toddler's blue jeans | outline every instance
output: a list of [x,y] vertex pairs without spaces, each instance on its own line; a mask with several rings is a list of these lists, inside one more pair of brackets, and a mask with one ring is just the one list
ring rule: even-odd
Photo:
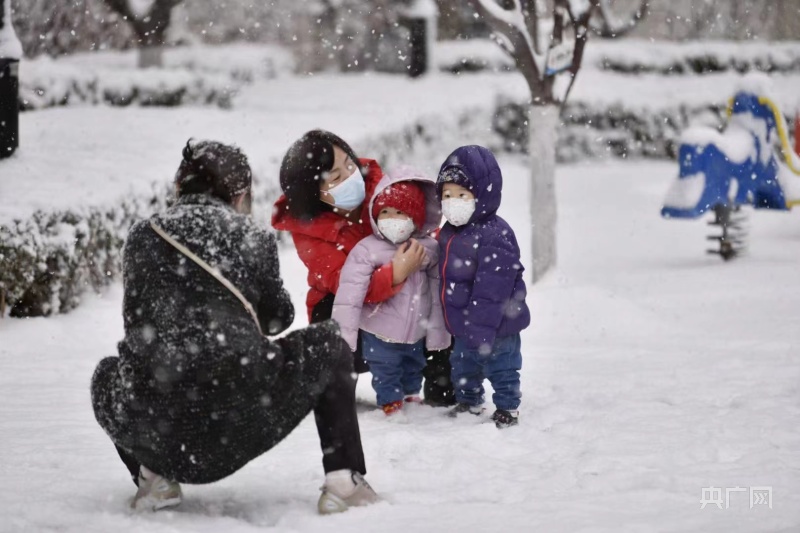
[[395,401],[402,401],[406,395],[418,395],[422,387],[423,373],[426,363],[424,352],[425,338],[413,344],[394,343],[385,341],[375,335],[362,330],[362,353],[364,358],[369,364],[370,371],[372,375],[372,385],[377,394],[377,403],[382,406]]
[[521,397],[519,372],[522,363],[520,334],[495,339],[490,355],[482,355],[475,349],[471,348],[464,338],[456,337],[450,359],[452,367],[451,375],[457,402],[475,406],[481,405],[484,401],[483,379],[488,378],[494,390],[493,401],[497,409],[516,410],[519,406]]

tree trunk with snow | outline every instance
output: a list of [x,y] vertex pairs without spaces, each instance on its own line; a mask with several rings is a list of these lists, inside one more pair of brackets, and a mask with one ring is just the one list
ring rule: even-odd
[[531,173],[530,206],[532,229],[532,278],[538,281],[556,262],[557,256],[556,249],[556,233],[557,216],[555,186],[556,146],[560,117],[560,108],[556,105],[532,106],[529,115],[529,153]]
[[107,5],[126,19],[136,35],[139,46],[139,59],[138,64],[140,68],[153,67],[161,67],[163,63],[163,47],[166,43],[167,31],[170,25],[172,9],[183,0],[105,0]]
[[[517,68],[527,81],[531,96],[529,116],[529,148],[531,175],[530,207],[532,228],[532,282],[537,282],[556,262],[556,234],[555,159],[557,136],[561,106],[566,102],[580,67],[590,28],[590,21],[593,15],[598,15],[602,21],[596,32],[604,36],[618,36],[630,30],[644,15],[648,0],[643,0],[631,19],[622,21],[612,13],[609,0],[553,0],[552,19],[542,21],[544,3],[537,0],[471,0],[472,4],[493,30],[493,37],[501,48],[514,60]],[[556,84],[556,77],[569,76],[565,84]],[[551,27],[549,38],[544,39],[544,27]]]

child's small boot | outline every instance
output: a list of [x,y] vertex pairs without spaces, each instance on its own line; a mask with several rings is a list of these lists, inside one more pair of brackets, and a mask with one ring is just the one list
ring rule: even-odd
[[384,413],[387,417],[391,416],[395,416],[400,414],[403,407],[403,401],[398,400],[393,402],[388,403],[381,406]]
[[397,401],[382,405],[382,409],[387,418],[387,420],[393,423],[402,424],[408,423],[408,419],[406,415],[403,411],[404,403],[401,399]]
[[176,481],[171,481],[151,471],[145,467],[141,465],[138,478],[138,490],[131,504],[132,508],[139,511],[144,510],[149,510],[154,511],[179,505],[182,500],[182,493],[180,485]]
[[468,413],[477,416],[481,415],[485,410],[482,406],[472,406],[468,404],[462,403],[458,403],[455,407],[448,411],[448,416],[454,418],[464,413]]
[[492,416],[492,419],[495,423],[497,428],[501,429],[513,426],[518,425],[518,410],[510,410],[497,409]]
[[418,395],[406,395],[403,401],[407,404],[422,404],[423,402],[422,398]]
[[331,514],[343,512],[352,507],[368,505],[380,501],[380,497],[375,492],[360,473],[349,470],[340,470],[327,473],[325,483],[321,489],[322,493],[318,503],[318,513],[323,514]]

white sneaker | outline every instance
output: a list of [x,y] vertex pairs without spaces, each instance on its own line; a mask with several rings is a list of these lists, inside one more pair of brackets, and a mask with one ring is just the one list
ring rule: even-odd
[[142,466],[140,469],[138,480],[138,490],[131,504],[132,508],[138,511],[147,510],[154,511],[179,505],[182,500],[182,493],[180,485],[174,481],[170,481]]
[[368,505],[380,501],[380,497],[375,492],[360,473],[347,470],[340,470],[326,474],[326,482],[321,489],[322,493],[318,502],[318,512],[323,515],[343,512],[352,507]]

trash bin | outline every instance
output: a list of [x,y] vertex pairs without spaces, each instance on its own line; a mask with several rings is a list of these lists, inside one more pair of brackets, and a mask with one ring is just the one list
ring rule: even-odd
[[0,0],[0,159],[10,157],[18,147],[19,141],[19,105],[18,101],[19,89],[19,61],[22,56],[22,46],[14,30],[11,20],[11,5],[10,0]]
[[19,106],[18,102],[19,88],[19,60],[0,57],[0,159],[10,157],[15,151],[19,144]]
[[410,34],[409,66],[408,73],[410,77],[418,77],[435,68],[433,61],[433,49],[436,38],[436,29],[438,14],[438,9],[434,0],[409,0],[400,12],[400,23],[408,29]]

